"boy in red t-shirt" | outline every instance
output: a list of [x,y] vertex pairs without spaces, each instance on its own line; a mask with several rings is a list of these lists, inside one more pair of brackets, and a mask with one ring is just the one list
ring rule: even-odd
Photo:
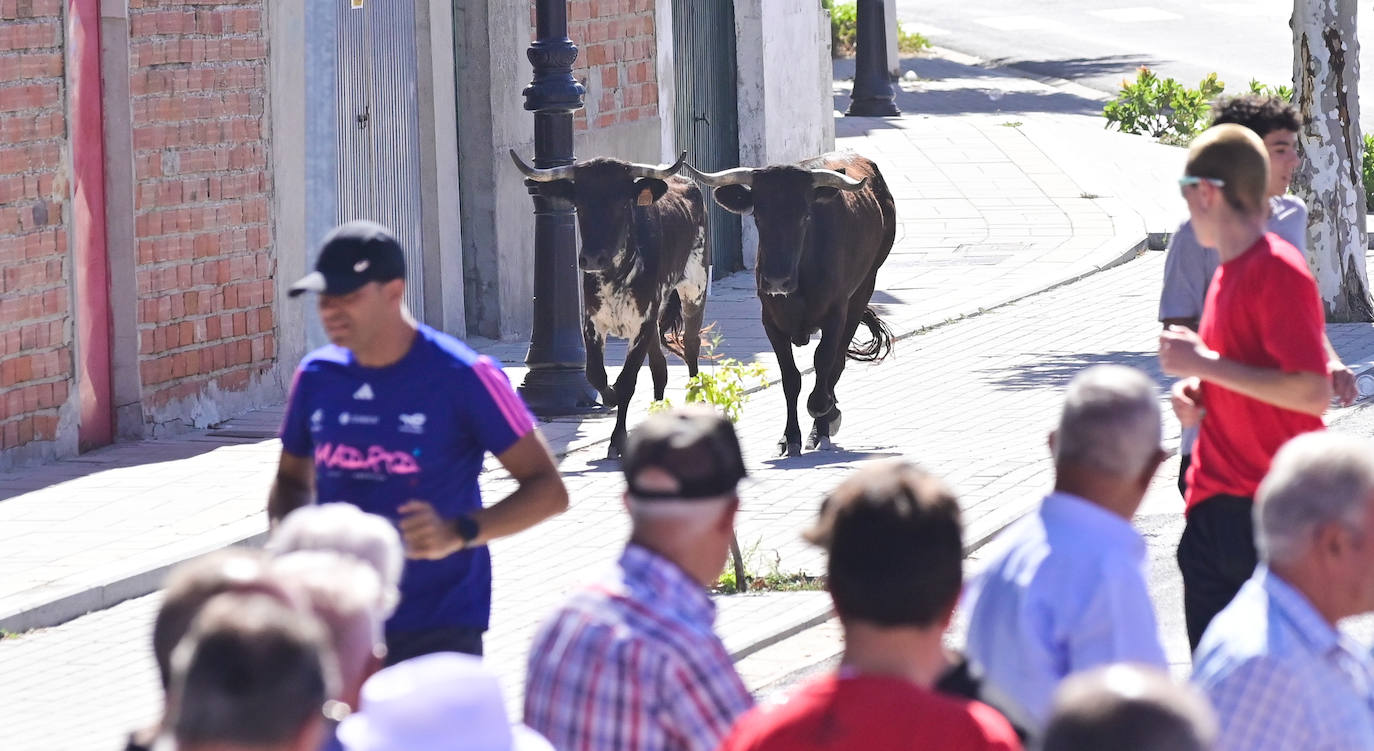
[[1200,434],[1187,477],[1186,524],[1177,555],[1184,582],[1185,615],[1190,642],[1195,649],[1211,619],[1231,600],[1257,564],[1251,515],[1255,491],[1277,449],[1295,435],[1325,427],[1321,417],[1332,396],[1324,340],[1324,315],[1317,288],[1302,253],[1276,235],[1265,232],[1268,161],[1263,143],[1251,130],[1234,124],[1209,128],[1193,142],[1180,186],[1201,244],[1217,248],[1221,263],[1210,282],[1198,333],[1176,325],[1161,334],[1159,353],[1162,370],[1180,378],[1171,391],[1175,411],[1184,427],[1200,423]]
[[910,751],[1014,751],[1022,747],[1008,721],[986,704],[937,694],[932,687],[948,666],[941,642],[962,586],[962,546],[958,501],[938,479],[904,462],[873,464],[847,479],[824,501],[818,524],[805,536],[829,551],[828,584],[844,632],[845,652],[838,672],[805,684],[781,705],[757,708],[739,719],[720,751]]

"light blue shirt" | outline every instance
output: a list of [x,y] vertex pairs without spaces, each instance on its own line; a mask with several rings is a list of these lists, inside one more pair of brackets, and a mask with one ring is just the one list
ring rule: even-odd
[[1146,545],[1128,520],[1077,496],[1056,491],[1044,499],[1038,512],[1025,518],[1005,532],[983,572],[973,582],[966,600],[970,610],[967,655],[984,680],[984,697],[1016,723],[1037,734],[1049,719],[1053,693],[1059,681],[1069,674],[1100,665],[1126,661],[1166,667],[1145,575]]
[[1371,670],[1366,658],[1320,615],[1300,593],[1261,564],[1229,605],[1211,622],[1197,650],[1193,680],[1209,697],[1221,721],[1221,735],[1215,751],[1325,751],[1374,749],[1374,706],[1371,702]]

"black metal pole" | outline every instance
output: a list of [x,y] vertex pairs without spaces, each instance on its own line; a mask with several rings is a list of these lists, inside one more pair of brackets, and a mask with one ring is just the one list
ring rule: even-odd
[[857,0],[856,17],[856,68],[851,103],[846,116],[900,116],[900,110],[895,103],[895,95],[886,65],[887,51],[884,0]]
[[[556,416],[600,411],[596,393],[585,378],[585,352],[581,332],[580,272],[577,265],[575,211],[569,202],[542,195],[537,182],[525,181],[533,200],[535,220],[533,325],[527,360],[528,371],[518,390],[536,416]],[[526,110],[534,111],[534,167],[549,168],[573,163],[573,113],[583,107],[584,88],[571,74],[578,49],[567,36],[567,0],[538,0],[536,11],[536,38],[526,53],[533,67],[533,79],[523,92]]]

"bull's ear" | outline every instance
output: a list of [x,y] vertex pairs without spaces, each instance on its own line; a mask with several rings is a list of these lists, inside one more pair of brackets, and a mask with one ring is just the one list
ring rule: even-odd
[[748,215],[752,213],[754,207],[752,193],[752,189],[743,185],[736,184],[724,186],[714,189],[714,199],[720,206],[733,213],[741,215]]
[[575,186],[573,182],[569,180],[557,180],[549,182],[537,184],[542,195],[551,198],[572,202],[575,198]]
[[667,192],[668,188],[666,181],[649,177],[637,179],[634,184],[634,188],[636,199],[636,203],[640,205],[647,205],[644,199],[646,190],[649,191],[650,202],[659,200]]

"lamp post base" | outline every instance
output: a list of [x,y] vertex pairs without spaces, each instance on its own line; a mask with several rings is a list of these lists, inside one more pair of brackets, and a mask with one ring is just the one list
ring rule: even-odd
[[541,417],[552,417],[578,415],[589,415],[608,412],[610,408],[600,405],[596,391],[587,381],[583,368],[544,367],[529,369],[517,391],[533,413]]
[[873,97],[853,98],[845,116],[882,117],[892,117],[901,115],[901,111],[894,102],[890,95],[886,97],[880,95]]

